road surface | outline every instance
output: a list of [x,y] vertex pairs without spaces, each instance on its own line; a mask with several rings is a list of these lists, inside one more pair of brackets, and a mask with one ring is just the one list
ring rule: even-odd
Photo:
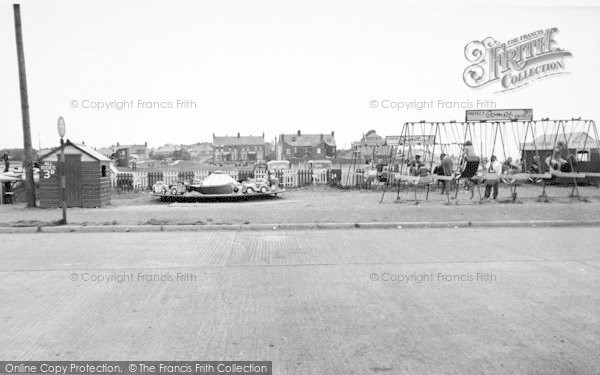
[[275,374],[528,373],[596,373],[600,372],[600,249],[596,228],[424,229],[284,231],[61,234],[0,234],[0,360],[271,360]]

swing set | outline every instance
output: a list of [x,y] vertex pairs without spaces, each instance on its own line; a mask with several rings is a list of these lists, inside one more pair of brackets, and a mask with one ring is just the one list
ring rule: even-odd
[[[475,186],[482,203],[480,188],[491,186],[501,183],[510,189],[510,202],[520,202],[517,193],[518,187],[528,183],[541,184],[542,191],[537,201],[549,202],[545,187],[550,183],[564,183],[573,184],[569,197],[582,200],[578,186],[584,181],[597,182],[600,177],[600,139],[595,121],[578,119],[564,120],[546,119],[532,121],[474,122],[408,122],[403,125],[399,143],[394,154],[393,163],[399,162],[399,171],[391,178],[398,183],[397,201],[407,201],[400,198],[400,190],[404,187],[414,191],[414,203],[419,204],[417,190],[424,187],[428,199],[431,184],[441,182],[445,188],[447,204],[450,204],[450,187],[454,186],[456,190],[454,197],[456,205],[461,184],[470,191],[473,200]],[[434,161],[442,155],[451,160],[452,172],[446,169],[444,173],[432,174]],[[490,171],[487,162],[501,150],[503,158],[502,171]],[[380,203],[386,193],[384,188]],[[422,157],[417,162],[417,155]]]

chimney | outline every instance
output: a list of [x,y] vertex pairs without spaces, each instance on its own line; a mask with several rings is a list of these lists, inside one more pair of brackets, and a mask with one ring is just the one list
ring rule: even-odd
[[301,135],[301,131],[299,129],[297,132],[298,137],[299,136]]
[[145,145],[147,148],[147,142],[146,140]]
[[237,136],[237,138],[240,138],[240,134],[238,131]]
[[120,145],[119,142],[116,143],[117,147],[121,146]]
[[320,139],[322,142],[324,138],[324,136],[321,132]]
[[335,135],[334,131],[331,132],[332,137],[336,136]]

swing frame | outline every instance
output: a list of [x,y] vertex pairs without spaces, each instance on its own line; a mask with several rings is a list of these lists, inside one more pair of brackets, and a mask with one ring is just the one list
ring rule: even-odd
[[[401,154],[402,160],[396,173],[390,173],[390,181],[398,182],[396,201],[400,201],[400,191],[403,186],[414,189],[415,201],[418,205],[419,199],[417,193],[418,187],[427,187],[425,201],[428,197],[431,183],[444,181],[446,185],[447,204],[450,204],[450,188],[455,187],[454,203],[458,205],[458,192],[462,180],[468,179],[467,183],[472,190],[476,184],[481,204],[481,187],[501,182],[509,188],[511,198],[509,202],[520,203],[517,187],[537,180],[541,182],[542,192],[537,198],[538,202],[550,202],[546,189],[549,181],[556,178],[566,178],[574,184],[569,197],[580,200],[586,200],[580,196],[579,181],[586,178],[600,178],[600,172],[592,171],[576,171],[573,157],[569,155],[568,161],[571,172],[562,172],[549,167],[541,156],[540,150],[549,151],[548,145],[552,145],[551,161],[555,158],[557,142],[562,137],[567,150],[577,127],[584,125],[582,133],[586,135],[582,150],[589,153],[587,161],[593,161],[592,155],[600,154],[600,137],[595,122],[591,120],[572,119],[568,120],[552,120],[545,118],[540,120],[489,122],[485,121],[463,122],[450,121],[446,122],[407,122],[403,124],[401,135],[402,144],[397,146],[393,152],[393,165]],[[436,147],[440,147],[440,153],[449,154],[448,148],[454,145],[460,145],[459,154],[463,154],[466,140],[473,142],[477,137],[480,149],[479,165],[484,167],[472,177],[462,177],[465,164],[464,159],[459,162],[459,172],[453,171],[451,176],[433,174],[433,163],[436,156]],[[488,154],[489,139],[493,136],[489,158],[495,153],[497,141],[501,143],[505,161],[507,157],[507,142],[511,132],[516,148],[510,152],[517,151],[520,156],[522,171],[512,174],[500,173],[496,175],[487,173],[487,165],[482,165],[484,156]],[[427,149],[424,162],[429,165],[430,176],[426,177],[409,176],[407,162],[413,152],[413,146],[408,144],[408,138],[417,134],[414,130],[416,125],[421,125],[421,134],[425,136],[433,136],[433,144],[426,143]],[[532,151],[537,164],[537,172],[532,172],[528,158]],[[543,148],[538,147],[540,132],[543,137]],[[381,197],[382,203],[387,189],[385,188]],[[573,130],[568,136],[566,131],[569,127]],[[587,142],[593,142],[588,149]],[[431,145],[432,151],[428,152]]]

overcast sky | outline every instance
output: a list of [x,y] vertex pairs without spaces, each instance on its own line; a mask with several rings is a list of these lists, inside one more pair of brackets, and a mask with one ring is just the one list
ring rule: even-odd
[[[327,133],[335,131],[338,147],[343,149],[371,128],[383,135],[396,135],[405,121],[439,121],[464,119],[464,108],[438,108],[438,99],[446,102],[493,101],[498,108],[534,108],[534,117],[600,119],[599,95],[600,79],[600,9],[590,1],[536,1],[537,6],[522,7],[519,1],[497,1],[495,6],[480,7],[476,2],[409,2],[370,0],[357,1],[22,1],[21,5],[33,146],[51,147],[59,143],[55,124],[59,115],[65,117],[68,139],[97,147],[146,142],[155,147],[168,143],[212,142],[212,133],[219,135],[264,135],[269,141],[282,132]],[[572,52],[573,57],[565,60],[568,74],[548,78],[511,92],[498,93],[499,84],[474,90],[463,83],[463,72],[469,64],[463,53],[467,43],[491,36],[502,42],[539,29],[558,27],[557,46]],[[12,2],[0,2],[0,114],[2,118],[1,148],[23,146],[17,61]],[[399,110],[382,108],[383,101],[435,101],[435,108],[424,110]],[[85,108],[104,101],[129,105],[121,110]],[[171,103],[174,108],[149,108],[139,101]],[[187,108],[177,108],[177,100],[190,101]],[[381,105],[371,108],[374,99]]]

